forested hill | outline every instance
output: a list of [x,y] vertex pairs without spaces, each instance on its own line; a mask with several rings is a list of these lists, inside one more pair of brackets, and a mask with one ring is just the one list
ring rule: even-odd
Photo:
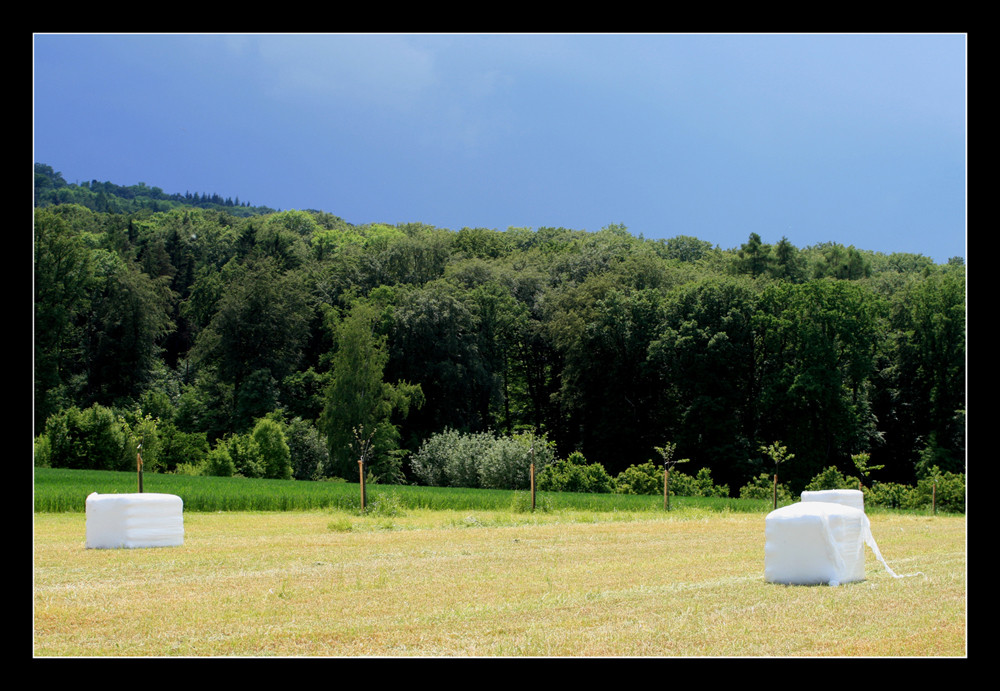
[[[279,420],[298,436],[293,458],[314,458],[296,467],[296,477],[357,476],[354,429],[372,432],[372,468],[383,478],[414,480],[407,463],[425,442],[446,432],[544,435],[561,459],[576,451],[614,474],[657,457],[655,448],[671,442],[691,474],[703,467],[734,490],[772,467],[760,447],[779,441],[796,457],[781,472],[796,490],[824,467],[852,471],[851,455],[869,453],[876,480],[909,482],[930,468],[965,470],[965,267],[959,258],[940,265],[919,254],[883,254],[831,242],[799,249],[784,237],[771,245],[753,233],[740,248],[720,249],[709,240],[686,236],[650,241],[616,224],[595,232],[562,228],[442,229],[420,223],[352,225],[326,211],[281,210],[163,194],[156,188],[66,184],[45,164],[36,168],[35,251],[35,435],[45,432],[53,448],[72,426],[116,425],[145,430],[144,458],[164,470],[202,462],[223,445],[243,475],[266,472],[247,458],[248,433],[264,418]],[[65,464],[116,463],[112,452]]]
[[240,217],[273,213],[274,209],[261,206],[255,207],[237,198],[223,198],[216,194],[193,193],[189,192],[168,194],[158,187],[149,187],[144,183],[128,186],[94,180],[77,184],[67,183],[60,173],[47,164],[34,163],[34,180],[35,206],[40,207],[58,204],[78,204],[94,211],[116,213],[134,213],[141,210],[166,211],[174,208],[189,207],[226,210],[229,214]]

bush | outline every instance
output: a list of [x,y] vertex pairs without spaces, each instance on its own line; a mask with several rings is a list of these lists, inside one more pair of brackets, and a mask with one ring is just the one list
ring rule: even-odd
[[150,438],[144,442],[143,449],[144,467],[154,471],[175,471],[178,466],[185,464],[200,467],[204,462],[210,447],[204,432],[191,433],[182,431],[172,423],[162,423],[157,428],[155,454],[147,453],[150,448]]
[[96,404],[82,411],[74,406],[49,417],[45,426],[46,442],[40,442],[48,445],[49,461],[52,468],[112,470],[125,470],[134,464],[134,452],[120,422],[111,409]]
[[314,425],[300,417],[296,417],[285,426],[286,441],[291,454],[292,470],[292,476],[299,480],[312,480],[317,479],[323,474],[323,469],[329,465],[329,452],[325,442]]
[[[678,496],[700,496],[698,482],[695,477],[677,470],[672,470],[669,477],[669,491],[671,495]],[[660,491],[662,494],[662,485]]]
[[[754,478],[740,489],[740,498],[745,499],[765,499],[770,500],[774,495],[773,475],[766,473],[761,473],[758,477]],[[787,484],[778,483],[777,492],[777,498],[779,502],[792,500],[792,494]]]
[[492,435],[487,433],[473,434],[462,434],[456,430],[448,429],[427,439],[416,453],[409,458],[411,472],[423,484],[434,486],[467,487],[474,488],[479,486],[478,459],[485,454],[492,440]]
[[[669,478],[669,493],[673,496],[706,497],[729,497],[729,485],[714,485],[709,467],[700,468],[694,477],[676,470],[671,470]],[[637,466],[631,466],[618,476],[616,482],[620,488],[619,493],[628,494],[663,494],[664,475],[663,468],[650,462]]]
[[227,445],[223,444],[217,444],[215,448],[211,449],[207,455],[202,471],[204,475],[224,477],[232,477],[236,472],[234,463],[229,453]]
[[836,467],[830,466],[812,478],[805,488],[806,491],[817,491],[843,489],[857,489],[860,481],[857,477],[843,475]]
[[250,478],[262,478],[264,474],[264,466],[259,447],[251,435],[232,434],[218,441],[218,446],[224,447],[227,454],[232,461],[235,475]]
[[903,508],[926,508],[931,506],[933,501],[937,510],[961,513],[965,513],[965,475],[960,473],[946,472],[942,473],[937,466],[932,466],[924,477],[918,479],[917,488],[909,495],[910,505]]
[[932,508],[932,501],[938,510],[960,513],[965,513],[965,474],[947,472],[943,473],[935,466],[930,469],[925,476],[920,478],[916,487],[895,483],[873,482],[871,487],[865,487],[865,501],[866,505],[900,509],[921,510]]
[[51,446],[46,435],[42,434],[37,437],[34,442],[34,466],[47,468],[51,466]]
[[[719,497],[724,498],[729,496],[729,485],[715,485],[712,479],[710,469],[706,467],[702,467],[697,473],[694,481],[695,485],[694,490],[695,493],[691,495],[680,495],[684,496]],[[673,473],[671,473],[670,485],[673,486]]]
[[915,489],[911,486],[896,483],[873,481],[870,486],[864,486],[864,500],[866,506],[878,506],[884,508],[893,508],[897,509],[908,507],[914,503],[911,496]]
[[593,493],[610,493],[614,491],[614,480],[606,470],[602,464],[594,463],[584,467],[584,476],[582,479],[581,488],[574,491],[579,491]]
[[529,434],[498,437],[489,432],[464,434],[453,430],[447,430],[429,438],[410,459],[410,470],[423,485],[499,489],[523,489],[529,486],[530,465],[533,457],[537,474],[555,459],[550,443]]
[[251,434],[259,449],[263,465],[263,477],[270,479],[292,479],[291,455],[281,424],[272,419],[262,418],[256,424]]
[[588,464],[584,456],[578,452],[574,452],[566,459],[559,459],[536,474],[537,488],[542,491],[551,491],[593,493],[611,493],[614,489],[614,480],[600,463]]
[[[126,461],[130,467],[134,467],[136,456],[140,451],[145,472],[159,472],[165,469],[164,454],[168,456],[174,449],[169,438],[169,430],[164,431],[165,425],[148,413],[144,415],[138,407],[123,411],[117,418],[128,448]],[[172,469],[178,461],[170,465]]]
[[491,441],[484,455],[478,459],[479,487],[489,489],[522,489],[530,486],[530,468],[531,460],[530,447],[524,447],[511,437],[498,437]]
[[664,474],[663,468],[649,461],[639,465],[631,465],[619,474],[615,479],[615,492],[621,494],[635,494],[639,495],[652,494],[663,494]]

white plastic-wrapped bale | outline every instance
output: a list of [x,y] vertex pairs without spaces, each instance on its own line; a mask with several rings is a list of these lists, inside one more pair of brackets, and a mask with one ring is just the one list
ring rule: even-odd
[[837,490],[803,491],[801,494],[801,502],[826,502],[839,504],[852,507],[864,511],[864,495],[860,490],[844,489],[835,489]]
[[95,492],[86,498],[86,548],[132,548],[178,546],[183,545],[183,502],[179,496],[159,493],[99,494]]
[[836,503],[816,501],[804,501],[777,509],[768,514],[765,521],[765,578],[768,582],[795,585],[838,584],[864,580],[865,576],[864,546],[870,533],[869,520],[862,510]]

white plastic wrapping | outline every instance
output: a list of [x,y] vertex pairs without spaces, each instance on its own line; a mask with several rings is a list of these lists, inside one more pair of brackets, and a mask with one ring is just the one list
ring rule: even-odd
[[178,546],[183,545],[183,502],[179,496],[159,493],[101,494],[94,492],[86,498],[86,548],[130,548]]
[[797,503],[774,510],[765,518],[765,581],[776,583],[803,585],[827,584],[834,585],[864,580],[865,574],[864,545],[871,532],[869,521],[863,511],[853,507],[831,502],[810,501]]
[[806,491],[801,492],[801,502],[822,502],[835,503],[855,508],[864,511],[864,496],[861,490],[841,489],[836,490]]

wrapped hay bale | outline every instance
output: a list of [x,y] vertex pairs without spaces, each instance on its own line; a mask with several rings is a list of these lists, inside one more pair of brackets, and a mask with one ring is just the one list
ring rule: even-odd
[[826,584],[833,585],[864,580],[865,575],[864,545],[870,533],[868,519],[862,510],[833,502],[805,501],[777,509],[768,514],[765,521],[765,580],[774,583],[805,585]]
[[801,502],[826,502],[839,504],[852,507],[864,511],[864,495],[860,490],[842,489],[835,490],[807,491],[801,492]]
[[834,585],[865,580],[865,559],[864,546],[868,546],[893,578],[922,575],[922,571],[900,576],[893,571],[883,557],[871,532],[870,522],[863,509],[863,493],[858,490],[827,490],[814,492],[802,492],[802,502],[777,509],[768,514],[765,520],[765,580],[774,583],[805,585],[825,584]]
[[112,494],[99,495],[96,491],[86,498],[86,548],[130,548],[178,546],[183,544],[183,501],[176,495],[152,493]]

